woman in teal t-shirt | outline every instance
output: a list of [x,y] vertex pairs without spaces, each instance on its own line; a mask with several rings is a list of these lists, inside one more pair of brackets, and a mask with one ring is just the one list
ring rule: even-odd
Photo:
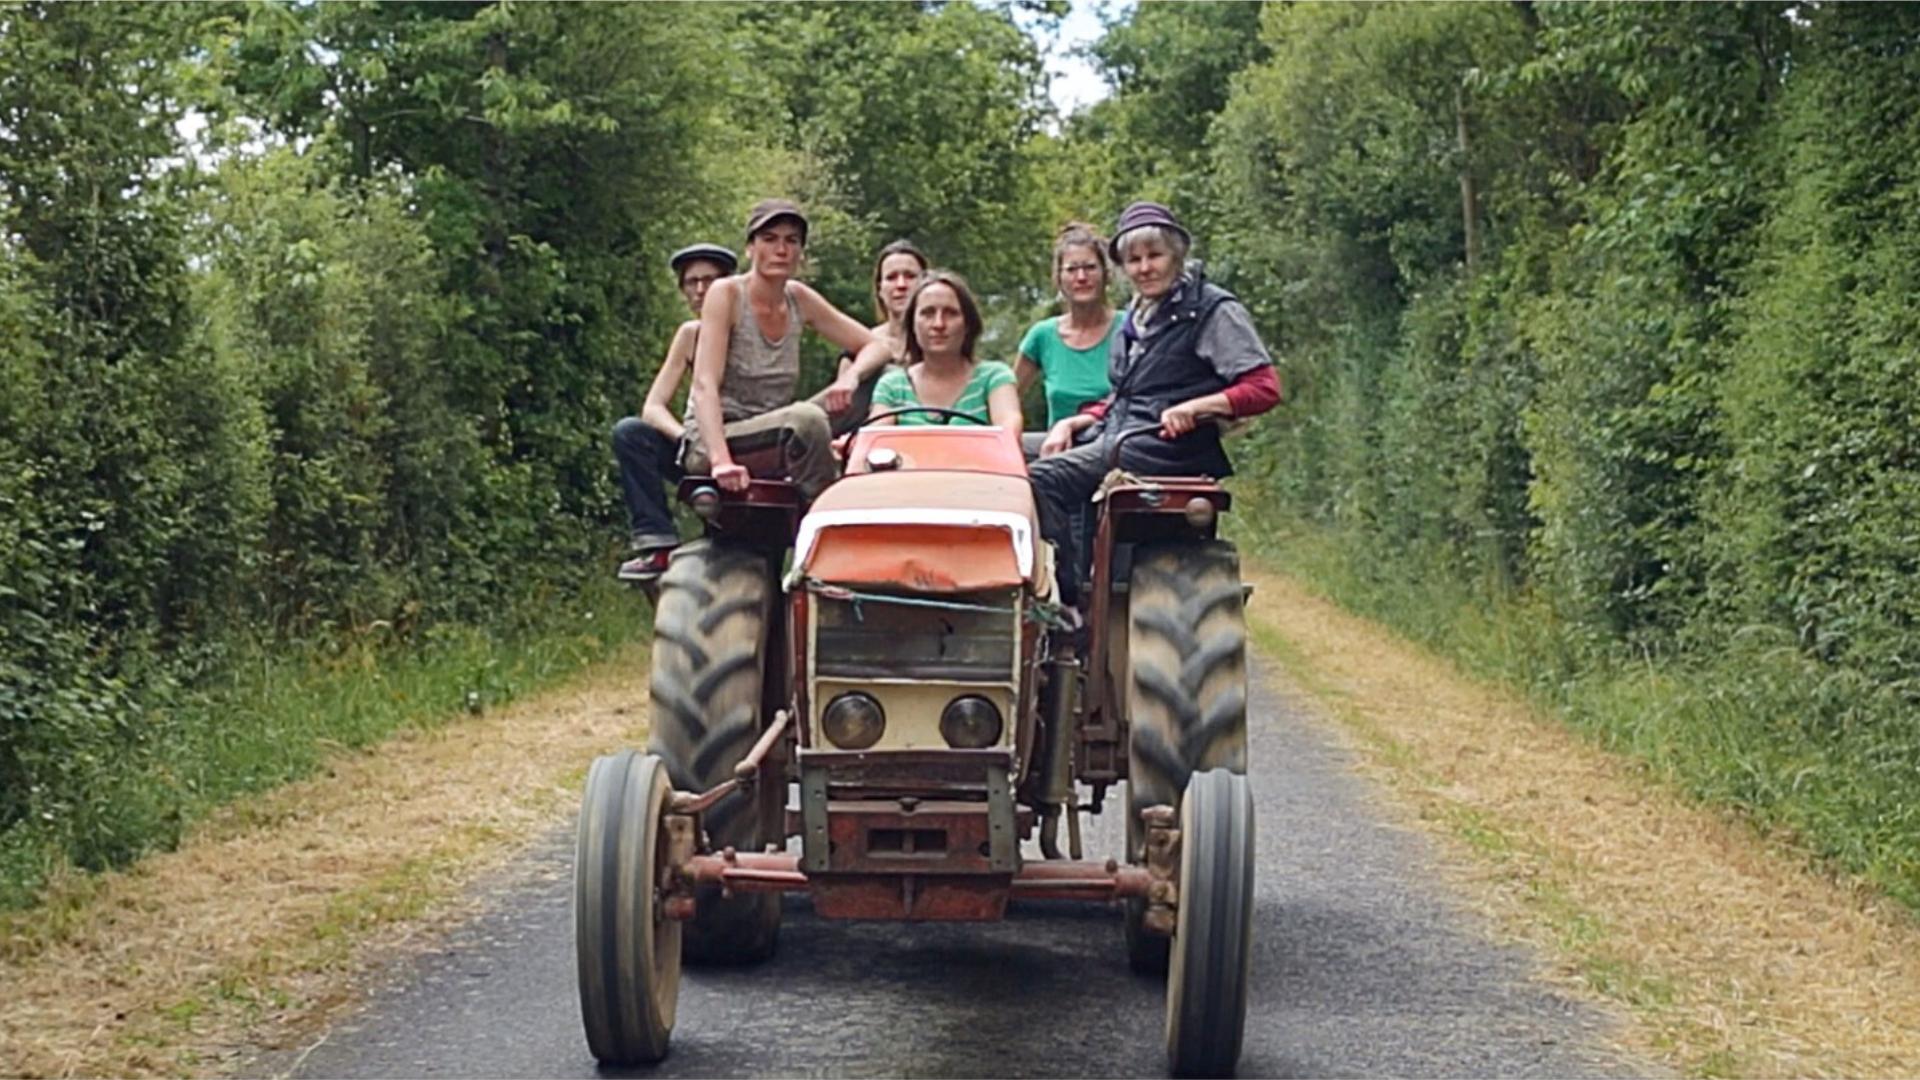
[[[1000,427],[1019,432],[1023,421],[1013,373],[1006,364],[996,361],[975,361],[974,348],[983,326],[977,305],[963,279],[949,271],[932,270],[921,275],[909,299],[904,317],[907,365],[887,369],[874,388],[872,415],[914,406],[932,406],[971,414]],[[948,418],[935,413],[908,413],[898,417],[873,421],[878,424],[926,425],[947,423]]]
[[1107,297],[1109,270],[1106,246],[1089,226],[1073,222],[1062,229],[1053,251],[1054,282],[1068,306],[1065,314],[1032,325],[1021,342],[1017,367],[1018,388],[1023,395],[1035,377],[1044,379],[1049,428],[1109,393],[1109,348],[1120,323]]

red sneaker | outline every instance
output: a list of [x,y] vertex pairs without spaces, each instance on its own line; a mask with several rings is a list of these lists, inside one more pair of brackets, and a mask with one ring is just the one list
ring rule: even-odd
[[645,582],[657,579],[667,568],[674,547],[659,547],[643,551],[635,557],[621,564],[616,574],[620,580]]

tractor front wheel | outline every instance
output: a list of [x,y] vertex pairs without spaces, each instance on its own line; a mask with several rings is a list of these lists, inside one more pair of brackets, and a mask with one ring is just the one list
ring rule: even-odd
[[1168,977],[1166,1034],[1170,1069],[1177,1076],[1229,1077],[1237,1066],[1243,1042],[1249,983],[1254,869],[1254,809],[1246,776],[1219,769],[1194,774],[1186,789],[1180,812],[1181,850],[1177,919]]
[[681,923],[666,916],[660,903],[669,849],[662,822],[672,786],[659,759],[627,750],[595,760],[590,770],[579,821],[574,876],[574,910],[577,975],[583,1021],[590,1050],[601,1063],[618,1066],[656,1063],[666,1056],[675,1019],[681,970]]

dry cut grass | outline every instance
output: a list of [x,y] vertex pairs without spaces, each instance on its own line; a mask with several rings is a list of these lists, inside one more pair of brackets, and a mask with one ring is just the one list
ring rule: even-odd
[[1284,576],[1248,572],[1257,587],[1250,613],[1255,637],[1307,693],[1324,701],[1356,738],[1367,764],[1450,842],[1457,867],[1504,927],[1542,946],[1558,976],[1631,1008],[1639,1050],[1690,1074],[1766,1077],[1920,1075],[1920,925],[1903,909],[1863,888],[1821,873],[1804,857],[1713,810],[1689,803],[1505,691],[1474,682],[1448,663],[1329,603]]
[[458,913],[463,885],[572,812],[583,768],[593,756],[642,739],[646,696],[646,653],[636,645],[568,684],[479,719],[398,736],[368,753],[339,758],[324,775],[238,804],[200,828],[179,851],[146,859],[127,872],[72,883],[43,907],[0,924],[0,1076],[199,1075],[221,1072],[255,1049],[295,1045],[355,999],[354,973],[369,956],[420,942]]

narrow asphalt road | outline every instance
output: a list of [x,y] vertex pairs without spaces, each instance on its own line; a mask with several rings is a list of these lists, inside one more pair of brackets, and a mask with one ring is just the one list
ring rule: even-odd
[[[1533,962],[1522,949],[1492,943],[1482,922],[1449,899],[1425,838],[1388,823],[1377,792],[1350,771],[1348,754],[1311,714],[1267,685],[1255,668],[1252,740],[1258,832],[1255,950],[1243,1076],[1630,1076],[1655,1071],[1607,1049],[1609,1018],[1529,977]],[[1127,970],[1117,908],[1063,903],[1024,903],[1004,923],[983,925],[846,924],[816,919],[805,899],[788,897],[777,958],[753,970],[687,971],[670,1058],[641,1076],[1165,1076],[1163,984]],[[307,1050],[258,1060],[245,1071],[317,1077],[602,1077],[584,1043],[576,1001],[570,914],[571,831],[554,833],[489,890],[485,911],[429,953],[394,963],[364,1009]],[[1089,833],[1089,858],[1119,852],[1112,799]]]

